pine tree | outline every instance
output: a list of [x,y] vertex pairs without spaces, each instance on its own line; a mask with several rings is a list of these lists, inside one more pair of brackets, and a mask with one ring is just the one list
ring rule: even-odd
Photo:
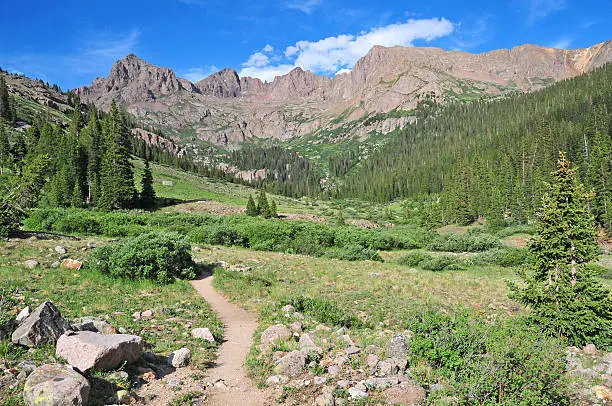
[[83,132],[86,136],[86,140],[84,140],[84,144],[88,151],[87,155],[88,159],[87,166],[87,171],[88,193],[87,199],[89,203],[93,203],[96,201],[99,194],[102,154],[103,156],[103,146],[101,140],[102,130],[95,106],[92,104],[89,111],[89,121]]
[[133,168],[130,160],[131,156],[130,152],[131,142],[129,133],[125,126],[122,115],[113,100],[111,104],[110,113],[106,118],[104,127],[105,143],[105,152],[103,156],[102,163],[100,181],[100,195],[97,204],[98,207],[107,210],[131,208],[135,202],[136,192],[133,176]]
[[277,210],[277,206],[274,200],[271,200],[269,206],[268,217],[271,218],[276,218],[278,215]]
[[0,175],[4,174],[4,168],[9,166],[10,160],[10,147],[7,133],[5,130],[2,120],[0,120]]
[[269,216],[269,205],[267,200],[265,188],[263,186],[260,190],[260,193],[258,197],[257,208],[258,214],[263,216],[264,218],[268,218]]
[[24,164],[24,160],[26,156],[27,152],[27,147],[23,133],[17,132],[11,151],[15,165],[20,176],[21,176]]
[[612,293],[598,281],[594,272],[584,265],[598,258],[598,250],[594,218],[588,210],[588,201],[589,195],[578,181],[577,172],[566,158],[565,152],[561,152],[557,167],[553,174],[553,182],[548,193],[544,196],[541,209],[538,215],[537,234],[530,244],[529,250],[532,255],[531,274],[524,270],[519,273],[525,284],[523,288],[512,283],[511,290],[513,297],[531,308],[531,318],[556,335],[568,338],[570,344],[580,346],[590,342],[603,347],[612,346],[612,337],[609,333],[612,328]]
[[140,196],[140,207],[147,209],[154,207],[155,203],[155,192],[153,186],[153,177],[150,169],[150,165],[148,159],[145,162],[145,166],[141,181],[142,189]]
[[596,219],[609,233],[612,232],[612,180],[611,176],[612,172],[612,139],[607,135],[601,132],[595,134],[592,144],[588,168],[587,169],[587,184],[595,190],[595,195],[592,202],[592,210]]
[[7,86],[5,81],[4,76],[0,75],[0,118],[6,120],[6,122],[12,122],[12,116],[11,109],[10,98]]
[[246,209],[246,213],[249,217],[250,216],[254,217],[258,215],[258,211],[255,203],[252,196],[250,194],[247,204]]

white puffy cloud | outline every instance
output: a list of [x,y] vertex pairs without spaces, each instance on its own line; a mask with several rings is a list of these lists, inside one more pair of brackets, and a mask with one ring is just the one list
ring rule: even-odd
[[310,15],[314,9],[318,6],[322,4],[322,0],[291,0],[284,3],[284,6],[287,8],[301,11],[308,15]]
[[454,24],[445,18],[433,18],[431,19],[411,19],[404,23],[397,23],[375,28],[362,32],[357,35],[344,34],[315,41],[300,41],[285,48],[283,55],[273,60],[281,59],[278,64],[271,64],[269,58],[260,52],[254,53],[244,65],[240,75],[257,77],[263,80],[271,80],[277,75],[286,73],[297,66],[321,74],[332,74],[337,72],[346,73],[343,69],[349,69],[375,45],[390,46],[412,46],[415,40],[423,40],[428,41],[448,35],[454,31]]
[[274,47],[272,45],[268,44],[266,44],[264,48],[263,47],[262,52],[266,53],[270,53],[274,51]]

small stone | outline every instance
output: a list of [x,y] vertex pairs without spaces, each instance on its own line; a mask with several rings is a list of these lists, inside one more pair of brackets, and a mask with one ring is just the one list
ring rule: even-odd
[[192,337],[205,340],[211,342],[215,342],[214,336],[213,335],[209,329],[210,328],[196,328],[191,331],[191,333]]
[[183,383],[181,380],[173,378],[168,378],[164,380],[167,385],[177,387],[182,385]]
[[269,386],[287,383],[290,379],[285,376],[279,375],[273,375],[275,376],[270,376],[266,381],[266,385]]
[[129,379],[129,375],[127,372],[123,371],[117,371],[115,372],[109,376],[110,379],[115,380],[125,380]]
[[141,312],[141,317],[144,318],[148,318],[153,316],[154,314],[154,310],[150,309],[148,310],[144,310],[146,311]]
[[145,381],[150,383],[151,382],[156,380],[156,375],[154,371],[150,370],[151,371],[145,372],[143,373],[142,378]]
[[71,322],[72,328],[75,331],[88,331],[97,332],[103,334],[116,334],[117,332],[115,328],[105,320],[99,317],[86,316],[76,319]]
[[327,378],[320,376],[315,376],[314,379],[314,383],[315,385],[319,385],[323,384],[327,382]]
[[340,380],[336,382],[336,384],[337,386],[343,388],[347,388],[350,384],[351,383],[347,380]]
[[582,350],[584,354],[594,356],[598,355],[597,354],[597,349],[595,345],[593,344],[586,344],[583,348]]
[[135,312],[132,314],[132,318],[136,320],[142,319],[141,318],[141,313],[139,312]]
[[328,372],[332,377],[338,375],[341,371],[341,367],[337,365],[332,365],[328,367]]
[[60,267],[61,263],[58,261],[56,261],[51,264],[51,268],[55,269]]
[[397,385],[399,381],[397,377],[387,377],[381,378],[383,377],[379,378],[370,378],[365,381],[366,386],[378,389],[390,387]]
[[292,305],[288,304],[281,309],[283,313],[285,313],[286,316],[289,317],[289,314],[293,313],[295,310],[295,309]]
[[37,267],[40,264],[34,259],[29,259],[31,260],[26,260],[24,263],[25,268],[29,269],[33,269]]
[[97,246],[96,242],[92,241],[89,241],[87,244],[87,248],[96,248]]
[[353,341],[348,334],[346,334],[342,336],[343,341],[350,347],[354,347],[355,345]]
[[290,324],[290,326],[291,330],[294,332],[301,333],[302,331],[302,323],[298,321],[296,321]]
[[367,398],[368,396],[367,392],[366,392],[355,387],[353,387],[348,389],[348,392],[350,399],[358,399]]
[[307,333],[305,333],[300,336],[299,343],[299,345],[301,349],[313,349],[317,348],[317,346],[313,339],[311,335]]
[[361,352],[361,348],[353,346],[350,347],[346,349],[346,353],[349,357],[360,353]]
[[305,318],[303,314],[299,312],[294,312],[293,317],[297,319],[304,320]]
[[315,329],[316,331],[325,332],[330,332],[331,330],[332,329],[324,325],[319,324],[321,325],[317,325]]
[[393,371],[392,370],[393,366],[392,365],[389,361],[380,361],[377,366],[379,375],[384,376],[391,375]]
[[188,348],[184,347],[180,349],[171,353],[168,358],[168,362],[172,367],[177,368],[181,368],[187,366],[190,360],[191,352]]
[[368,366],[370,374],[374,374],[376,372],[376,368],[379,362],[379,357],[374,354],[370,354],[366,356],[366,365]]
[[58,245],[54,249],[55,252],[61,255],[66,254],[67,252],[66,248],[63,247]]
[[36,364],[31,361],[29,361],[25,360],[25,361],[20,362],[17,367],[23,371],[29,372],[33,372],[37,367],[36,368]]

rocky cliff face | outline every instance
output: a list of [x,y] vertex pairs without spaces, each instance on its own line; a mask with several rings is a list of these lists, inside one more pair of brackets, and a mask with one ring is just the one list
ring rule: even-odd
[[[529,45],[477,54],[433,48],[373,47],[368,54],[358,61],[352,72],[331,78],[317,75],[297,68],[269,83],[253,78],[240,78],[234,70],[224,69],[194,84],[175,76],[171,69],[155,67],[132,54],[117,62],[107,78],[98,78],[90,86],[76,89],[82,100],[107,108],[113,98],[124,104],[128,110],[148,123],[172,129],[176,134],[183,134],[230,148],[235,148],[248,139],[287,139],[312,133],[320,129],[333,130],[366,116],[398,110],[409,110],[415,107],[419,95],[434,92],[442,102],[455,99],[470,99],[512,91],[533,91],[557,81],[573,77],[612,61],[612,40],[586,49],[564,50]],[[411,119],[386,119],[373,126],[350,126],[351,135],[366,137],[370,130],[388,132],[407,124]]]

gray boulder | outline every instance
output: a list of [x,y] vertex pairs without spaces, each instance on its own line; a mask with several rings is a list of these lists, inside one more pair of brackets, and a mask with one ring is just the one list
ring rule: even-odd
[[279,360],[274,368],[274,372],[279,375],[283,375],[289,377],[293,377],[299,375],[304,369],[306,364],[307,356],[305,352],[301,351],[294,350]]
[[81,375],[66,365],[56,364],[48,364],[42,366],[31,373],[25,382],[23,396],[25,404],[29,406],[42,406],[87,405],[90,388],[89,382]]
[[66,248],[63,247],[58,245],[58,246],[55,247],[54,250],[56,253],[62,255],[67,253],[67,252]]
[[19,314],[16,316],[15,321],[18,323],[20,323],[28,317],[31,313],[31,308],[28,306],[25,307],[25,308],[21,310]]
[[11,339],[13,343],[20,344],[29,347],[37,347],[38,345],[47,343],[54,344],[61,335],[71,328],[70,324],[62,317],[58,309],[50,301],[46,301],[33,312],[23,320],[16,330],[12,334]]
[[168,358],[168,364],[175,368],[179,368],[184,367],[189,363],[191,352],[188,348],[184,347],[180,349],[171,353]]
[[191,331],[191,333],[192,337],[202,339],[206,341],[212,342],[216,342],[213,335],[209,328],[196,328]]
[[33,269],[37,267],[39,265],[38,261],[34,259],[29,259],[31,260],[26,260],[24,263],[25,268],[29,269]]
[[56,351],[56,356],[66,359],[68,363],[78,369],[79,371],[84,372],[92,368],[99,371],[104,371],[113,369],[125,362],[135,362],[142,354],[144,344],[140,336],[124,334],[116,334],[106,335],[94,332],[86,331],[80,331],[78,332],[68,332],[60,337],[57,342]]
[[291,331],[285,326],[281,324],[277,324],[272,326],[268,328],[262,333],[261,340],[261,346],[264,350],[270,348],[274,342],[287,340],[292,337]]

